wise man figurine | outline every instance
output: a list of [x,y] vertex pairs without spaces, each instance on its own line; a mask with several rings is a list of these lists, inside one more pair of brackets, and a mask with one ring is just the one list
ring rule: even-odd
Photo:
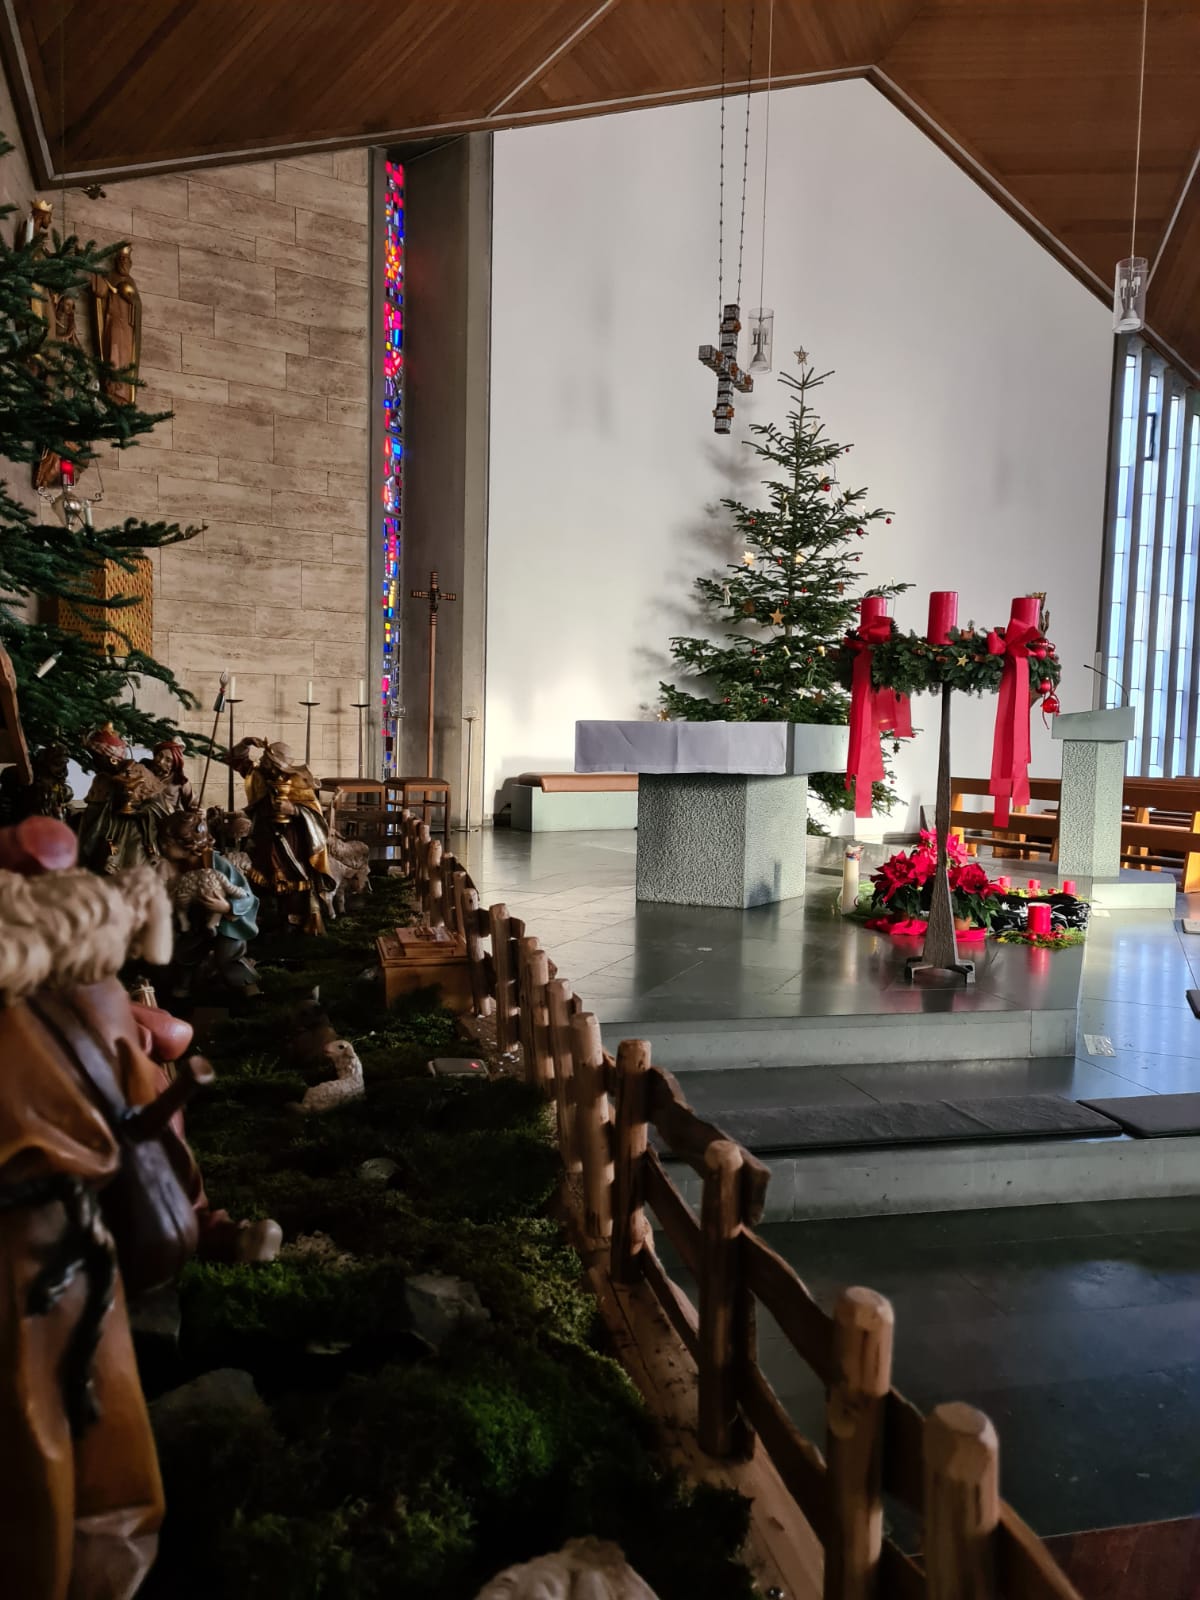
[[164,740],[154,745],[150,760],[142,763],[165,783],[171,810],[194,810],[199,806],[190,782],[186,775],[184,746],[177,740]]
[[[247,813],[252,821],[247,851],[251,864],[245,875],[261,897],[273,897],[288,931],[322,933],[321,900],[335,888],[328,852],[329,827],[317,798],[315,780],[307,767],[298,761],[287,744],[248,736],[235,745],[227,757],[229,764],[246,779]],[[256,765],[250,752],[257,747],[262,753]]]
[[102,380],[103,391],[112,399],[123,404],[133,404],[135,399],[141,346],[141,297],[131,273],[132,252],[130,246],[124,244],[116,253],[112,267],[107,274],[94,274],[91,279],[93,334],[96,355],[112,370]]

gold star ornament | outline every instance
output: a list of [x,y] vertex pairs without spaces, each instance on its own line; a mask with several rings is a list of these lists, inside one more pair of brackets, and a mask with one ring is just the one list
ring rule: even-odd
[[802,366],[806,365],[808,361],[808,353],[804,348],[799,348],[794,353],[796,357],[798,364]]
[[657,720],[664,723],[670,720],[669,712],[665,708],[659,710],[657,714]]
[[968,664],[968,658],[966,654],[961,654],[957,656],[956,661],[959,666],[964,666]]
[[773,624],[777,626],[781,625],[783,621],[783,614],[781,610],[777,609],[770,614],[770,619]]

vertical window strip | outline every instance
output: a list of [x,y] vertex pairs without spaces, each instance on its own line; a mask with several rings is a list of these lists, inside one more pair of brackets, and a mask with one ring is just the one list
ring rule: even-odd
[[1200,728],[1197,724],[1196,700],[1200,668],[1197,595],[1200,561],[1200,396],[1161,357],[1133,335],[1120,340],[1114,376],[1114,421],[1103,593],[1105,607],[1100,626],[1103,704],[1131,703],[1135,714],[1135,738],[1128,747],[1127,769],[1131,775],[1180,777],[1200,773]]
[[404,320],[405,216],[404,169],[400,163],[389,160],[385,163],[383,305],[383,455],[382,581],[381,585],[382,637],[379,688],[383,742],[382,765],[384,778],[397,776],[397,728],[399,699],[399,584],[402,547],[404,391]]

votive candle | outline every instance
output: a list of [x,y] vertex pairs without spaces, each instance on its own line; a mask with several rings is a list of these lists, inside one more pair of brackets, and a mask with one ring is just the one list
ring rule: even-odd
[[927,633],[928,642],[937,645],[949,643],[949,630],[956,625],[958,594],[953,591],[934,591],[930,593]]
[[1027,887],[1030,891],[1035,893],[1040,892],[1041,886],[1040,881],[1034,878],[1030,878],[1027,883]]
[[1046,901],[1031,902],[1027,909],[1027,932],[1031,935],[1045,936],[1051,932],[1051,907]]

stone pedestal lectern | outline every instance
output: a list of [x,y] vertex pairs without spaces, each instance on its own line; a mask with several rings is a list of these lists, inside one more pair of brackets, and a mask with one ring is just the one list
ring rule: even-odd
[[1124,707],[1060,714],[1053,719],[1052,738],[1063,741],[1058,871],[1065,878],[1116,879],[1120,874],[1122,799],[1127,743],[1135,736],[1134,708]]
[[807,773],[845,770],[849,734],[845,727],[782,723],[583,721],[576,723],[576,770],[580,772],[635,772],[639,774],[636,891],[640,900],[688,905],[746,908],[804,894],[807,841]]

